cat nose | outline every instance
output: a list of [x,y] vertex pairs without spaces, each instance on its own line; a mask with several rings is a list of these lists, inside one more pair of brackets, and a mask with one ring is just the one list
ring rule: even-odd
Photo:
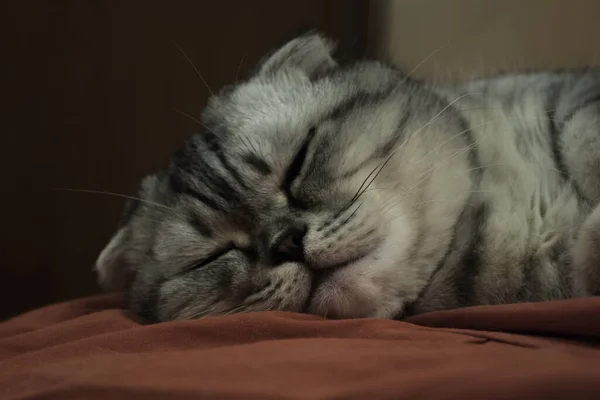
[[284,262],[302,262],[304,259],[304,238],[306,234],[306,227],[292,226],[288,226],[282,230],[282,232],[275,239],[270,247],[270,252],[274,262],[277,264]]

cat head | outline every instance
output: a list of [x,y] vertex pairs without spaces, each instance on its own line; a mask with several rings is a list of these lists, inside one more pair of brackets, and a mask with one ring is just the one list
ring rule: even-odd
[[406,298],[414,297],[422,283],[416,272],[397,273],[400,265],[408,259],[420,229],[408,203],[399,196],[400,188],[411,186],[418,170],[407,165],[425,151],[420,141],[408,144],[404,131],[419,128],[427,96],[393,69],[374,62],[362,62],[340,68],[332,57],[333,43],[317,34],[309,34],[292,40],[266,58],[248,80],[225,88],[211,98],[202,115],[201,131],[191,136],[164,169],[143,179],[138,195],[128,206],[122,224],[97,260],[96,267],[102,286],[129,290],[129,308],[142,316],[159,321],[263,310],[304,311],[332,317],[389,317],[400,311]]

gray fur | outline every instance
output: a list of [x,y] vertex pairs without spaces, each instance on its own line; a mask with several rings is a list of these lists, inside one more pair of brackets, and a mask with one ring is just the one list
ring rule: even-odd
[[331,42],[315,34],[294,39],[264,61],[254,76],[213,96],[203,114],[203,131],[190,137],[165,169],[143,180],[138,200],[126,215],[122,226],[100,256],[96,266],[103,286],[128,287],[130,310],[155,321],[195,318],[237,312],[276,310],[314,313],[336,318],[367,317],[390,318],[412,313],[476,305],[548,300],[590,295],[600,290],[600,210],[600,73],[596,70],[499,76],[452,86],[430,85],[407,78],[395,69],[376,62],[362,62],[340,68],[331,57]]

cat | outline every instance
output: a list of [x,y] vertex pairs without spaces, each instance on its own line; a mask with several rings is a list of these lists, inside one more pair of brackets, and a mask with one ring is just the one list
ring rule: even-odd
[[101,285],[110,289],[127,289],[129,310],[152,322],[197,318],[241,312],[274,310],[310,313],[330,318],[399,318],[424,312],[470,306],[554,300],[594,295],[600,286],[600,71],[595,69],[503,75],[456,84],[435,84],[419,81],[384,63],[366,60],[340,66],[333,58],[334,42],[316,32],[296,37],[265,58],[247,80],[224,88],[210,99],[202,115],[202,131],[191,136],[163,169],[142,179],[137,199],[128,203],[120,226],[95,263]]

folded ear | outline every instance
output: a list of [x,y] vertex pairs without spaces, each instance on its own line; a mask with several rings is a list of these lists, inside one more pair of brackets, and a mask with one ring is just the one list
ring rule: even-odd
[[331,54],[335,46],[332,41],[316,33],[311,33],[296,38],[290,41],[278,49],[264,60],[259,69],[259,74],[269,74],[288,69],[295,69],[303,71],[308,77],[313,78],[337,66]]
[[102,251],[96,261],[95,268],[99,285],[105,290],[110,291],[116,291],[123,290],[127,284],[130,272],[125,259],[128,231],[127,233],[127,226],[119,229]]
[[99,284],[105,290],[124,290],[135,272],[134,265],[139,265],[140,261],[139,256],[135,256],[140,252],[133,251],[134,244],[133,233],[135,224],[132,223],[133,219],[139,214],[143,204],[151,204],[160,205],[154,198],[160,190],[160,179],[155,175],[149,175],[142,180],[136,197],[131,197],[125,202],[125,206],[119,224],[119,228],[102,251],[96,261],[94,269],[96,270]]

